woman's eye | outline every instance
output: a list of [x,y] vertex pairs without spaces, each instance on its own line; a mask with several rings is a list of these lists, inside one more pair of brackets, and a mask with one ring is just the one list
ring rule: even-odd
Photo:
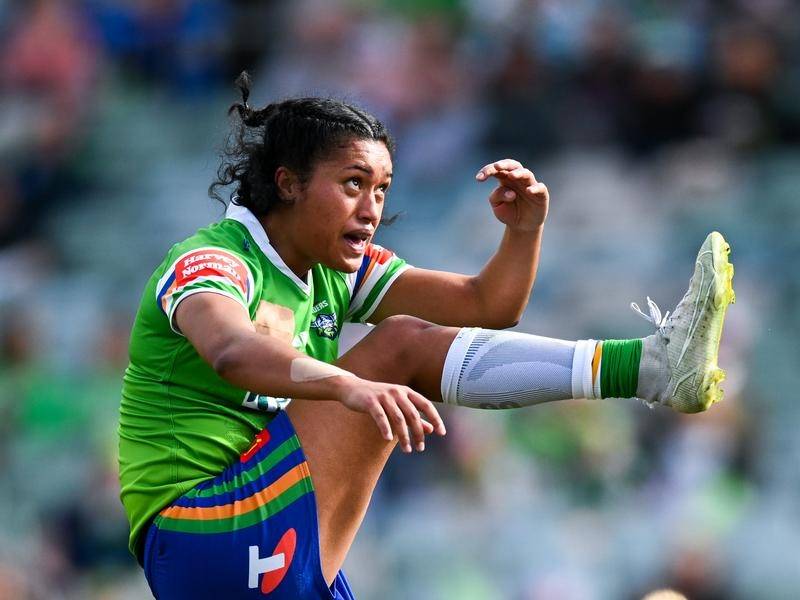
[[387,185],[389,184],[381,184],[383,185],[379,186],[379,190],[380,190],[385,194],[387,191],[389,186]]
[[353,186],[354,188],[359,189],[361,185],[360,179],[357,177],[353,177],[349,179],[347,183]]

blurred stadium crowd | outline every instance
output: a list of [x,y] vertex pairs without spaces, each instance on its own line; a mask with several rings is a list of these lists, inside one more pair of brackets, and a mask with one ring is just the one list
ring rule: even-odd
[[0,549],[0,598],[140,598],[148,595],[144,579],[126,548],[127,526],[116,494],[116,424],[120,378],[127,361],[127,335],[144,282],[170,245],[223,213],[206,195],[227,130],[225,110],[236,98],[231,82],[243,67],[254,75],[256,104],[295,94],[332,94],[361,103],[386,121],[397,138],[396,181],[388,205],[404,217],[379,235],[379,241],[418,266],[476,272],[501,236],[473,173],[489,160],[510,156],[523,160],[551,190],[552,203],[538,283],[520,330],[558,337],[635,337],[650,331],[626,306],[650,294],[666,310],[681,298],[697,247],[711,228],[723,231],[733,248],[738,298],[724,333],[721,363],[728,371],[725,402],[703,415],[685,417],[627,402],[571,402],[506,413],[445,411],[449,435],[421,456],[393,458],[346,568],[360,597],[396,599],[634,599],[657,587],[674,586],[692,599],[793,598],[800,589],[800,443],[797,402],[800,271],[800,4],[790,0],[398,0],[394,1],[0,0]]

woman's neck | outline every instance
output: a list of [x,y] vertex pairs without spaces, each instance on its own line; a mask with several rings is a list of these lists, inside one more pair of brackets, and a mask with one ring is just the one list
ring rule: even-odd
[[285,221],[275,214],[269,214],[259,219],[269,239],[270,244],[288,267],[294,273],[300,278],[305,280],[307,274],[313,265],[311,261],[301,252],[293,242],[294,237],[291,224]]

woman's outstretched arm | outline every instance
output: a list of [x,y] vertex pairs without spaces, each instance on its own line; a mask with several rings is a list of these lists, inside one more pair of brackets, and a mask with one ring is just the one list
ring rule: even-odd
[[485,165],[476,176],[477,181],[485,181],[494,176],[498,184],[490,195],[489,201],[496,218],[507,226],[498,249],[479,273],[474,276],[415,268],[404,272],[389,290],[369,320],[375,323],[391,315],[406,314],[444,325],[502,328],[513,326],[518,322],[526,306],[535,280],[539,259],[542,232],[549,205],[549,194],[545,185],[537,181],[533,173],[514,160],[506,159]]

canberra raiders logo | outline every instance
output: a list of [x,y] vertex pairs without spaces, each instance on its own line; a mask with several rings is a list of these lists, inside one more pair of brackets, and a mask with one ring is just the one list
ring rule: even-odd
[[325,337],[331,339],[335,339],[339,332],[335,313],[333,314],[318,314],[312,323],[310,327],[315,330],[320,337]]

